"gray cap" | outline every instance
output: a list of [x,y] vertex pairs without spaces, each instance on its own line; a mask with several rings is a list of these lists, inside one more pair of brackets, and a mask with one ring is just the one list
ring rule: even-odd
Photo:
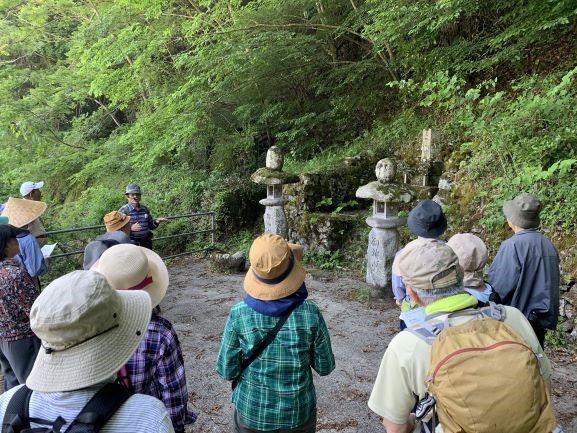
[[525,229],[538,227],[540,222],[539,214],[541,209],[541,203],[537,196],[527,193],[521,193],[512,200],[506,201],[503,205],[503,212],[507,219],[513,224]]
[[141,194],[141,190],[139,186],[139,185],[131,183],[127,185],[125,190],[125,194],[131,194],[129,193],[136,194]]

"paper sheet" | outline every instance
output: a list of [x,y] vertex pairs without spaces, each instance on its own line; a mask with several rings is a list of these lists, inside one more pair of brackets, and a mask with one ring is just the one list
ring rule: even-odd
[[41,250],[44,257],[47,258],[51,256],[57,243],[53,243],[55,244],[47,244],[42,247]]

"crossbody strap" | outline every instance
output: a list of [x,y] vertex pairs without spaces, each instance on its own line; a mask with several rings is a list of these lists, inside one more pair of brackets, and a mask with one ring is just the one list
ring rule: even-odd
[[233,380],[231,385],[233,390],[235,389],[241,376],[243,372],[253,361],[257,359],[260,355],[270,344],[275,339],[278,332],[282,327],[292,312],[300,303],[295,303],[280,317],[276,324],[274,328],[268,332],[265,338],[259,342],[257,346],[255,346],[248,357],[243,359],[239,373],[236,379]]

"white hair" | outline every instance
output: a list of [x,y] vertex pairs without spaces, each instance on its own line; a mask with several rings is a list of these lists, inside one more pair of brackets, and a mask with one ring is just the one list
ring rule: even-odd
[[454,285],[442,288],[434,289],[424,289],[413,287],[412,286],[412,290],[417,294],[421,301],[423,305],[428,305],[435,301],[451,296],[462,293],[466,293],[461,283],[459,283]]

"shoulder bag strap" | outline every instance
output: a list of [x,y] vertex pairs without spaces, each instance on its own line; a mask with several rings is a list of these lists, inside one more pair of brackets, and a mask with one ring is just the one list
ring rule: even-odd
[[292,312],[300,303],[295,303],[280,317],[273,329],[269,331],[264,339],[260,341],[258,345],[254,347],[249,356],[242,361],[241,368],[238,375],[236,379],[233,379],[232,386],[233,391],[236,387],[239,379],[243,372],[253,361],[257,359],[260,355],[270,344],[275,339],[278,332],[282,327]]
[[133,394],[121,385],[116,383],[108,383],[94,395],[77,416],[66,431],[66,433],[97,433],[125,402],[132,395]]

